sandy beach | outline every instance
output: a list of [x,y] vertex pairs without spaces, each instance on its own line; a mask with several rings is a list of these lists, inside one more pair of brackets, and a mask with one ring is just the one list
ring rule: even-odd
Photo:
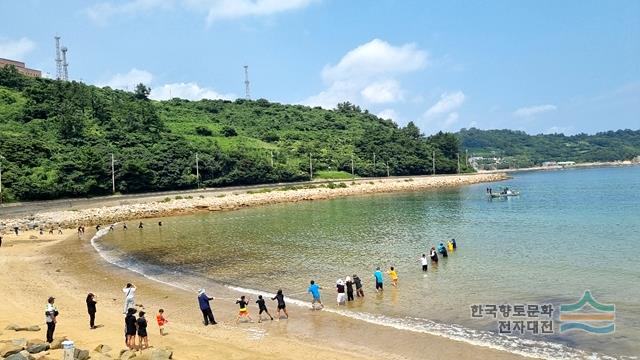
[[[291,319],[271,322],[235,324],[236,306],[233,300],[239,294],[224,288],[208,289],[209,294],[218,298],[212,302],[218,325],[205,327],[197,306],[196,294],[150,280],[140,275],[107,263],[98,255],[90,244],[91,231],[79,237],[74,229],[64,229],[62,235],[40,235],[37,230],[24,231],[17,236],[5,230],[0,255],[0,278],[5,300],[0,305],[0,342],[18,338],[44,339],[46,329],[43,312],[48,296],[55,296],[60,313],[56,336],[64,336],[75,341],[77,347],[92,350],[102,343],[114,349],[109,354],[116,359],[123,348],[122,286],[130,281],[138,287],[136,302],[146,310],[149,323],[149,341],[151,346],[171,349],[176,359],[335,359],[348,357],[358,359],[437,359],[446,358],[469,359],[510,359],[519,357],[513,354],[428,334],[405,331],[346,318],[329,312],[311,310],[290,304]],[[124,205],[75,211],[53,211],[36,214],[28,218],[4,220],[6,227],[28,221],[44,227],[59,223],[67,227],[113,222],[126,219],[172,215],[203,211],[216,211],[291,201],[312,200],[381,192],[405,191],[499,180],[506,178],[501,174],[472,175],[403,180],[374,181],[342,188],[321,187],[309,189],[218,195],[208,197],[166,201],[140,201],[137,206]],[[98,294],[97,330],[89,330],[85,299],[87,292]],[[169,322],[166,336],[160,337],[154,317],[159,308],[164,308]],[[39,325],[43,329],[37,332],[16,332],[4,329],[8,324]],[[45,359],[62,359],[61,350],[52,350]]]

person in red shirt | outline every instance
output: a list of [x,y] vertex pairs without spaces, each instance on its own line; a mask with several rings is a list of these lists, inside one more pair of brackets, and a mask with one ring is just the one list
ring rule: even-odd
[[164,330],[165,325],[168,321],[164,316],[164,311],[163,309],[159,309],[157,316],[156,314],[156,319],[159,327],[160,335],[163,336],[165,335]]

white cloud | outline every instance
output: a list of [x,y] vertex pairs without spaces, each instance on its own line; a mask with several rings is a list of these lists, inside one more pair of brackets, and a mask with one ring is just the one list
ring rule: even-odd
[[251,16],[266,16],[299,9],[306,7],[317,0],[131,0],[127,1],[109,1],[96,4],[84,10],[90,19],[99,24],[105,25],[111,17],[122,15],[132,15],[157,9],[170,9],[176,5],[201,13],[206,13],[206,20],[209,24],[217,20],[226,19],[236,19]]
[[404,92],[396,76],[417,71],[427,66],[428,53],[417,48],[415,44],[406,44],[399,46],[394,46],[380,39],[375,39],[349,51],[334,65],[326,65],[323,69],[321,75],[327,85],[326,89],[319,93],[306,99],[302,103],[313,106],[321,106],[327,108],[333,108],[339,102],[348,101],[356,103],[387,103],[400,101],[404,100]]
[[24,56],[28,53],[35,49],[36,45],[33,41],[26,37],[22,37],[21,39],[15,40],[0,38],[0,57],[9,59],[14,60],[24,60]]
[[191,100],[210,99],[224,99],[231,100],[237,97],[233,94],[226,94],[220,93],[211,88],[201,87],[196,83],[192,82],[186,83],[176,83],[157,85],[153,84],[153,76],[150,72],[134,68],[124,74],[117,74],[107,81],[103,83],[99,83],[98,86],[108,86],[115,89],[134,91],[137,84],[142,83],[151,88],[151,92],[149,97],[155,100],[165,100],[173,98],[179,98]]
[[288,11],[300,9],[306,7],[311,4],[315,0],[185,0],[186,4],[195,9],[207,12],[207,22],[211,23],[217,20],[226,19],[234,19],[251,16],[266,16]]
[[415,44],[406,44],[397,47],[392,45],[385,41],[379,39],[375,39],[350,51],[334,66],[325,66],[322,72],[323,80],[331,82],[347,79],[369,78],[374,76],[398,74],[412,72],[424,68],[427,63],[427,52],[417,49]]
[[393,109],[388,108],[383,110],[377,114],[378,117],[384,119],[392,120],[396,122],[398,122],[398,115],[394,109]]
[[441,130],[450,130],[459,120],[459,114],[457,111],[463,104],[466,99],[465,95],[462,91],[450,92],[441,93],[440,99],[426,111],[418,122],[425,133],[434,133]]
[[457,91],[453,93],[445,93],[441,94],[440,100],[426,111],[425,117],[430,118],[439,116],[443,114],[449,113],[458,108],[463,104],[465,100],[465,94],[461,91]]
[[98,86],[105,87],[103,86],[108,86],[115,89],[127,90],[133,90],[137,84],[142,83],[148,86],[152,83],[153,76],[151,73],[145,70],[141,70],[134,68],[127,73],[123,74],[117,74],[107,81],[103,83],[99,83]]
[[361,92],[362,97],[367,101],[371,103],[386,103],[400,101],[403,97],[403,92],[398,81],[390,79],[373,83],[364,88]]
[[539,114],[556,110],[558,108],[554,105],[550,104],[546,104],[542,105],[538,105],[520,108],[514,111],[513,115],[517,117],[523,118],[527,118],[532,117]]
[[232,100],[237,98],[234,94],[222,94],[212,89],[200,87],[197,83],[189,82],[191,83],[181,83],[165,84],[159,87],[152,88],[150,98],[157,100],[167,100],[173,98],[178,98],[191,100],[210,99],[219,99]]

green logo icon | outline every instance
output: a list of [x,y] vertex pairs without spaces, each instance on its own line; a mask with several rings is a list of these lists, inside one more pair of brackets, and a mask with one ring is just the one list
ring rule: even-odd
[[579,330],[591,333],[600,334],[605,334],[615,332],[615,305],[611,304],[602,304],[596,301],[589,290],[586,290],[581,298],[577,303],[571,304],[562,304],[560,307],[560,313],[559,320],[561,321],[560,332],[564,332],[574,330]]

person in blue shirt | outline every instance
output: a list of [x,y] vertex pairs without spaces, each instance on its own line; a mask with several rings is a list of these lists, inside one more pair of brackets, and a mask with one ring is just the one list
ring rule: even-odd
[[313,298],[312,303],[312,308],[315,308],[315,304],[317,303],[320,305],[320,309],[324,307],[321,301],[320,292],[321,287],[316,284],[315,284],[314,280],[310,280],[310,285],[308,289],[308,293],[312,294]]
[[377,267],[375,272],[374,273],[375,280],[376,284],[376,292],[383,291],[383,275],[381,271],[380,272],[380,267]]
[[205,292],[205,289],[200,289],[198,293],[198,298],[199,306],[202,312],[204,320],[204,325],[206,326],[210,324],[215,325],[218,323],[215,320],[210,306],[209,301],[214,299],[213,297],[209,297]]
[[441,242],[438,246],[438,251],[444,258],[448,257],[447,251],[445,245],[442,243]]

